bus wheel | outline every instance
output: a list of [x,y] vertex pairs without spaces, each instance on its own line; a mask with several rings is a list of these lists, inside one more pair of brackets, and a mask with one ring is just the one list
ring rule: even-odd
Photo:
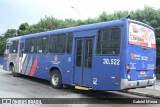
[[50,82],[52,87],[58,89],[62,88],[63,87],[61,74],[59,70],[53,70],[50,75]]
[[11,72],[12,76],[15,76],[15,69],[13,65],[11,68]]
[[14,66],[12,67],[11,68],[11,72],[12,76],[16,77],[20,75],[19,74],[15,72],[15,70]]

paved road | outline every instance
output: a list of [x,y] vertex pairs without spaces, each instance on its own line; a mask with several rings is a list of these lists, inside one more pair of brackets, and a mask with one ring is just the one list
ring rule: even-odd
[[[105,101],[109,103],[116,103],[121,101],[113,100],[112,102],[112,99],[108,100],[110,98],[145,98],[142,96],[132,95],[119,92],[108,91],[106,92],[88,91],[84,91],[71,89],[53,89],[50,85],[48,81],[43,80],[35,78],[33,78],[25,76],[18,77],[14,77],[8,72],[1,69],[0,70],[0,98],[94,98],[101,97],[106,98]],[[90,102],[91,104],[84,104],[82,105],[86,107],[90,106],[94,106],[96,107],[99,102],[101,100],[97,99],[92,102]],[[75,105],[77,106],[81,106],[76,104],[71,104],[65,105],[67,104],[61,104],[62,107],[65,106],[65,107],[67,106],[71,107],[72,106],[74,107]],[[42,107],[45,105],[33,105],[31,106]],[[105,107],[108,105],[104,104],[100,104],[102,105],[98,105],[99,106]],[[24,106],[30,107],[31,105],[24,105]],[[92,105],[92,103],[94,103],[97,102],[97,104]],[[17,106],[16,107],[21,106],[23,105],[15,105]],[[53,107],[53,105],[50,105],[49,104],[47,105]],[[151,105],[156,107],[158,105]],[[60,106],[58,105],[54,105],[55,106]],[[125,106],[123,105],[118,105],[121,106]],[[14,105],[10,105],[11,107]],[[5,105],[2,106],[5,107]],[[117,106],[116,104],[115,106]],[[130,106],[132,106],[131,104]],[[143,106],[142,104],[141,106]]]

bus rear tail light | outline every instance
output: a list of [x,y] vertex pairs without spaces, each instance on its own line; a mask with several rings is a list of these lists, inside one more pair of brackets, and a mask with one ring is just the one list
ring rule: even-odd
[[130,69],[128,69],[127,72],[127,74],[130,74]]
[[154,73],[156,73],[156,66],[154,66]]
[[128,63],[126,66],[127,72],[125,73],[130,74],[130,65]]
[[131,78],[130,73],[130,65],[128,64],[127,63],[126,68],[127,77],[130,81]]
[[130,65],[128,63],[126,66],[127,69],[130,69]]

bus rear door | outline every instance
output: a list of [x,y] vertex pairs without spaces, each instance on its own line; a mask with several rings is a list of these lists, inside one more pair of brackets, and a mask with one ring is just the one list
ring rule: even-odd
[[92,58],[93,54],[94,38],[92,37],[89,37],[85,38],[76,38],[75,47],[76,47],[75,58],[75,67],[74,82],[77,85],[89,87],[91,87],[92,83]]

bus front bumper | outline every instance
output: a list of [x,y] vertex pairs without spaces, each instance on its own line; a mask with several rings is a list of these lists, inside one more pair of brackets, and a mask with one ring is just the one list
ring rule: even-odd
[[133,81],[128,81],[128,79],[121,79],[121,90],[124,89],[136,88],[141,87],[145,87],[154,85],[156,81],[156,77],[152,78],[154,79],[139,80]]

